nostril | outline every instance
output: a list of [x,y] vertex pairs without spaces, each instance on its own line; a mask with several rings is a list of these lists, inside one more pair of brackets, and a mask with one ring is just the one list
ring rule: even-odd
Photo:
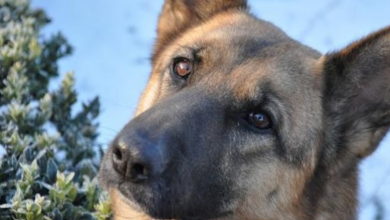
[[113,152],[113,159],[117,161],[121,161],[122,159],[122,153],[120,149],[118,148],[120,147],[116,147]]
[[127,169],[128,157],[128,150],[127,152],[126,148],[122,148],[119,146],[115,146],[112,152],[112,160],[114,168],[118,173],[122,175],[126,175]]
[[148,179],[149,175],[150,175],[150,171],[148,163],[145,160],[144,162],[145,158],[135,158],[131,154],[129,148],[122,148],[119,146],[115,146],[112,152],[112,159],[114,167],[115,170],[125,178],[133,182],[139,182]]
[[136,174],[138,174],[145,175],[146,169],[142,164],[136,163],[135,163],[132,168],[132,171]]
[[131,167],[131,177],[134,181],[138,181],[145,180],[148,178],[149,173],[149,169],[144,164],[140,163],[134,163]]

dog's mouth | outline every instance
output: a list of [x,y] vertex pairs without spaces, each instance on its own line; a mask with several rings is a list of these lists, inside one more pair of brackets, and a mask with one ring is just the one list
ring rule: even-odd
[[198,201],[193,203],[189,202],[182,202],[182,198],[177,194],[174,195],[170,194],[165,194],[159,190],[160,191],[151,190],[150,188],[141,190],[139,188],[135,189],[130,189],[127,187],[119,186],[118,191],[120,195],[120,199],[133,210],[149,217],[147,220],[205,220],[222,219],[232,214],[232,210],[222,210],[216,207],[218,206],[211,207],[207,204],[207,200],[203,200],[203,205]]

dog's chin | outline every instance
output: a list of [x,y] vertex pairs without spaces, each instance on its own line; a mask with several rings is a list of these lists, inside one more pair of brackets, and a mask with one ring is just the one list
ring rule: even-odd
[[182,208],[185,210],[179,210],[175,208],[172,206],[161,205],[161,206],[148,207],[142,206],[142,209],[144,213],[151,217],[152,220],[160,220],[164,219],[175,220],[211,220],[224,218],[230,214],[230,212],[227,212],[209,211],[206,213],[200,211],[196,213],[195,214],[193,210],[188,211],[188,208]]
[[[120,193],[121,200],[131,209],[143,215],[147,215],[150,219],[147,220],[206,220],[221,219],[225,218],[230,215],[231,215],[232,211],[220,211],[216,210],[208,209],[204,207],[195,207],[190,204],[182,205],[176,205],[171,201],[162,199],[159,201],[156,199],[152,201],[144,198],[140,198],[136,196],[131,193],[125,191]],[[153,198],[162,198],[161,195],[157,195]]]
[[161,213],[147,213],[151,218],[151,220],[164,220],[162,219],[171,220],[213,220],[222,219],[226,218],[230,213],[229,212],[223,213],[217,213],[202,215],[203,214],[195,215],[188,213],[183,213],[172,215],[166,215],[168,214],[163,212]]
[[160,220],[164,219],[175,220],[217,220],[225,218],[230,215],[228,214],[230,213],[216,213],[212,215],[204,215],[206,216],[198,215],[195,216],[187,215],[184,213],[182,215],[172,216],[166,217],[168,216],[162,215],[151,215],[152,219],[153,220]]

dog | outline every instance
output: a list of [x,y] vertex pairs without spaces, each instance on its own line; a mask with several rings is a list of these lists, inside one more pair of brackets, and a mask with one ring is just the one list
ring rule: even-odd
[[115,219],[137,219],[142,220],[165,219],[188,220],[350,220],[357,218],[357,199],[358,165],[361,160],[372,153],[390,128],[390,26],[351,44],[342,50],[324,55],[292,39],[276,26],[251,15],[246,0],[166,0],[159,18],[156,40],[152,58],[153,69],[149,81],[140,101],[135,117],[119,132],[104,156],[100,170],[100,182],[110,192]]

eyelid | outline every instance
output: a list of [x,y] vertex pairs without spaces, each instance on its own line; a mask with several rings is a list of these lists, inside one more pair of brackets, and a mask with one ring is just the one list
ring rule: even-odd
[[184,46],[180,48],[175,52],[173,54],[173,59],[171,60],[174,60],[178,58],[185,58],[192,62],[193,64],[197,64],[201,59],[200,53],[205,50],[205,47],[201,47],[195,46],[197,47],[186,46]]
[[270,97],[262,97],[260,102],[249,104],[248,105],[244,107],[245,111],[239,115],[241,115],[240,119],[241,118],[246,120],[247,116],[251,113],[259,113],[266,114],[272,122],[272,126],[271,130],[272,130],[277,133],[277,132],[280,127],[281,119],[279,114],[279,110],[277,108],[277,103],[272,102],[269,98]]
[[189,62],[193,63],[193,60],[189,58],[186,56],[176,56],[176,57],[172,59],[171,65],[172,65],[180,61],[185,60],[189,61]]
[[259,109],[258,107],[259,114],[260,113],[266,114],[269,117],[272,122],[272,129],[276,128],[278,126],[279,122],[277,115],[277,110],[273,108],[273,106],[269,103],[267,103],[260,107]]

